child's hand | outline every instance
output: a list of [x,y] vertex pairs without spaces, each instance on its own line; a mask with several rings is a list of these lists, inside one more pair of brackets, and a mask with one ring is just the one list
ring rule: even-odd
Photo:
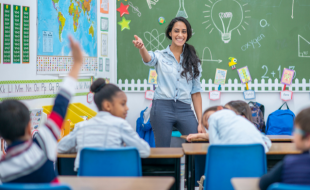
[[77,79],[78,77],[79,72],[81,67],[83,63],[83,58],[82,51],[81,51],[79,43],[73,40],[73,39],[70,35],[69,37],[70,43],[73,59],[74,65],[73,63],[72,69],[69,74],[72,78]]
[[144,44],[142,40],[141,41],[141,37],[140,39],[137,35],[134,35],[135,40],[132,41],[135,47],[139,49],[142,49],[144,46]]
[[198,138],[198,134],[189,134],[186,139],[188,142],[191,142],[192,139],[194,139]]

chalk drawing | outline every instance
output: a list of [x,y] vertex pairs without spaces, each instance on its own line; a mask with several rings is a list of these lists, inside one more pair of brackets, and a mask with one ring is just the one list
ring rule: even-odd
[[292,13],[291,17],[293,20],[293,16],[294,4],[294,0],[292,0]]
[[[305,50],[310,49],[310,42],[300,35],[298,35],[298,57],[310,58],[309,51],[309,50],[307,51]],[[302,40],[303,44],[306,44],[307,49],[301,51],[301,42]]]
[[267,78],[268,80],[269,77],[265,75],[268,73],[268,67],[265,65],[263,65],[262,68],[263,70],[265,67],[266,71],[265,74],[261,77],[263,78]]
[[162,44],[164,41],[166,37],[165,38],[165,33],[163,33],[159,34],[157,29],[154,29],[150,32],[146,31],[145,33],[144,31],[144,37],[147,42],[148,43],[144,46],[147,48],[150,47],[150,50],[153,51],[161,49],[164,49],[164,46]]
[[152,10],[152,5],[156,5],[156,3],[160,0],[146,0],[150,10],[151,8]]
[[[263,64],[262,69],[265,69],[266,70],[265,73],[261,78],[266,79],[271,78],[267,76],[268,72],[268,68],[265,64],[264,66]],[[281,70],[281,66],[280,64],[278,68],[279,77],[281,80],[283,70]],[[295,66],[289,66],[289,69],[294,70],[295,70]],[[273,77],[274,78],[275,78],[275,74],[276,74],[273,70],[271,73]],[[294,80],[296,77],[296,70],[293,78]]]
[[[243,6],[247,6],[248,2],[242,5],[236,0],[232,0],[232,5],[235,4],[235,7],[238,7],[238,9],[232,7],[230,11],[225,12],[221,12],[222,7],[227,6],[227,3],[222,1],[223,0],[217,0],[216,2],[212,3],[212,1],[208,1],[212,4],[211,5],[207,4],[204,5],[207,7],[212,9],[203,11],[203,13],[208,14],[203,17],[209,19],[201,23],[203,24],[207,24],[206,29],[210,30],[209,34],[213,31],[214,27],[220,32],[222,41],[225,43],[229,43],[231,41],[232,35],[232,31],[237,30],[239,34],[240,35],[241,35],[240,31],[238,28],[239,26],[243,28],[243,30],[246,30],[244,26],[240,24],[242,24],[244,18],[252,18],[248,15],[244,17],[244,14],[250,14],[250,10],[246,10],[246,12],[243,11]],[[248,22],[244,22],[244,24],[248,26]],[[212,23],[210,25],[209,22],[211,19]]]
[[132,8],[133,13],[137,13],[137,14],[140,18],[142,14],[141,13],[139,10],[139,8],[134,6],[132,3],[133,2],[128,1],[129,6]]
[[179,0],[179,9],[176,15],[176,17],[181,17],[188,18],[188,16],[186,12],[184,4],[184,0]]
[[259,49],[260,46],[261,48],[261,44],[258,42],[260,41],[264,38],[265,38],[264,34],[261,34],[261,35],[254,39],[249,42],[241,47],[242,51],[246,51],[248,48],[252,46],[253,48],[254,49],[255,49],[255,45],[257,44]]
[[[212,55],[212,53],[209,47],[205,47],[203,50],[202,58],[201,62],[202,60],[202,66],[204,62],[216,62],[220,63],[223,61],[219,59],[217,60],[213,60]],[[208,50],[209,53],[207,54],[210,58],[205,59],[205,50]]]
[[260,26],[264,28],[264,27],[269,26],[268,22],[264,19],[260,20]]

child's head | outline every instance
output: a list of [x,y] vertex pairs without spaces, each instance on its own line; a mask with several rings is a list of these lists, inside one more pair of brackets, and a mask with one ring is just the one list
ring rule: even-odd
[[115,85],[113,84],[106,84],[106,83],[105,79],[101,78],[99,78],[95,81],[94,81],[90,88],[93,93],[95,93],[94,98],[95,103],[99,111],[105,111],[109,112],[113,115],[125,119],[126,117],[128,108],[126,104],[127,102],[127,98],[126,94]]
[[251,110],[249,106],[246,102],[239,100],[235,101],[231,101],[227,103],[224,107],[233,111],[238,115],[240,115],[244,117],[250,121],[251,123],[252,121],[252,115]]
[[0,104],[0,136],[2,137],[9,143],[16,140],[27,140],[31,139],[31,132],[30,113],[27,107],[22,103],[16,100],[6,100],[1,103]]
[[298,114],[295,119],[294,124],[294,131],[293,140],[295,144],[297,149],[304,151],[309,150],[310,148],[310,108],[306,108],[299,113]]
[[209,127],[208,122],[209,117],[214,113],[219,110],[221,110],[224,108],[221,106],[215,106],[211,107],[204,111],[202,119],[202,123],[204,127],[205,126],[208,130]]

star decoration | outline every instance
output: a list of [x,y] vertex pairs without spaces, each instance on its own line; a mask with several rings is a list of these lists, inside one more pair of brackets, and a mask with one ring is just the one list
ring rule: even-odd
[[122,21],[121,21],[117,23],[121,26],[121,30],[122,32],[125,28],[126,29],[130,30],[129,23],[132,21],[130,20],[126,20],[125,17],[122,17]]
[[130,5],[124,5],[121,1],[121,4],[119,8],[117,9],[116,10],[120,12],[120,14],[121,18],[124,14],[129,14],[128,10],[129,6]]

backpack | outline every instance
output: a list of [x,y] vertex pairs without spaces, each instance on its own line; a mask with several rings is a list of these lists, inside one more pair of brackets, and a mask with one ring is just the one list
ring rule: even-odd
[[264,113],[265,110],[264,105],[257,103],[259,102],[253,102],[251,101],[248,103],[251,109],[252,115],[253,124],[256,126],[259,131],[264,132],[265,132],[265,128]]
[[[291,135],[294,123],[295,114],[290,110],[286,102],[279,108],[279,109],[269,115],[267,120],[266,131],[266,135]],[[281,110],[284,104],[288,108],[285,110]]]

